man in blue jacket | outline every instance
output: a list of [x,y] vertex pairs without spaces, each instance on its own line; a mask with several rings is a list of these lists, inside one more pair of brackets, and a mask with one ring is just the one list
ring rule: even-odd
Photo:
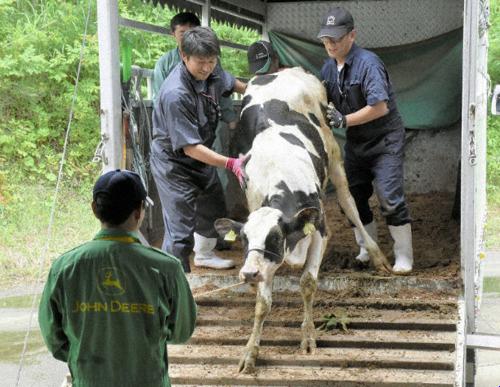
[[[323,43],[330,59],[326,62],[321,71],[321,77],[325,84],[330,105],[328,114],[332,128],[346,128],[345,161],[345,169],[351,193],[356,203],[362,222],[372,238],[377,239],[376,225],[368,202],[374,188],[394,242],[395,264],[393,268],[394,272],[403,274],[412,271],[413,259],[411,220],[404,194],[403,168],[405,131],[403,122],[397,108],[394,92],[385,66],[377,55],[354,44],[356,33],[352,16],[345,8],[337,7],[324,16],[318,37]],[[360,252],[356,259],[361,262],[368,262],[369,258],[360,231],[354,228],[355,236],[360,248]]]

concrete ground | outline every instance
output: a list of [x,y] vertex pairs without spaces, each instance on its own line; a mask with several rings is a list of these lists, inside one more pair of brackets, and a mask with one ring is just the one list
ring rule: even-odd
[[[0,290],[0,385],[12,387],[59,387],[68,371],[66,364],[56,360],[47,352],[39,333],[36,312],[32,317],[32,330],[21,373],[18,383],[19,357],[30,318],[30,310],[27,306],[31,304],[31,299],[28,295],[19,301],[24,307],[12,306],[8,307],[2,306],[2,299],[14,296],[22,296],[28,294],[30,289],[18,289]],[[500,387],[500,351],[477,350],[478,365],[475,382],[475,387]],[[500,293],[484,293],[478,321],[478,331],[482,333],[500,334]],[[485,277],[497,278],[500,283],[500,252],[489,252],[484,263],[484,269]],[[37,287],[35,291],[40,292],[42,287]]]
[[[500,386],[500,351],[484,350],[477,350],[477,369],[475,383],[475,387],[496,387]],[[481,333],[500,334],[500,293],[484,293],[478,318],[477,327],[477,331]],[[483,272],[485,278],[496,278],[500,284],[500,251],[495,252],[488,252],[484,261]]]

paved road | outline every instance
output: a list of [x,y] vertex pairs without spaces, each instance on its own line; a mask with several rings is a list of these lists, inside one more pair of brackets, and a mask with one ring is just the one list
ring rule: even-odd
[[[478,367],[476,377],[476,387],[496,387],[500,386],[500,351],[477,350],[478,362]],[[500,334],[500,294],[483,294],[480,312],[479,311],[477,330],[482,333]],[[483,273],[484,277],[497,278],[500,283],[500,251],[492,252],[491,251],[486,254],[486,258],[483,263]]]
[[500,251],[489,251],[491,252],[487,252],[486,257],[483,264],[483,272],[485,277],[499,277],[500,279]]
[[[477,350],[478,367],[476,377],[476,387],[495,387],[500,386],[500,351],[484,350]],[[492,295],[484,294],[478,321],[478,332],[495,334],[500,335],[500,295],[496,294]]]

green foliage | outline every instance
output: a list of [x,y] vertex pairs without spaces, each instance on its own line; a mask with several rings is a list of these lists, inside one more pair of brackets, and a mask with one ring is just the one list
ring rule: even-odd
[[[0,170],[17,180],[21,179],[55,181],[58,170],[75,84],[88,1],[62,2],[54,0],[1,0],[0,5],[0,38],[3,43],[0,47],[0,89]],[[96,31],[96,3],[92,1],[90,23],[78,89],[78,95],[71,127],[69,149],[64,173],[78,180],[95,176],[99,167],[90,162],[100,137],[98,45]],[[132,63],[145,68],[152,68],[159,57],[176,46],[174,38],[127,28],[120,28],[121,40],[128,40],[132,46]],[[145,4],[140,0],[119,0],[120,13],[123,17],[167,27],[177,11]],[[213,27],[221,39],[249,44],[258,38],[258,33],[244,28],[234,28],[226,24],[214,23]],[[222,56],[223,68],[238,76],[247,76],[246,52],[224,48]]]
[[[64,252],[92,238],[98,229],[99,223],[94,217],[90,207],[91,197],[91,184],[85,182],[77,189],[64,183],[59,195],[50,240],[48,240],[48,227],[55,189],[49,184],[16,185],[23,189],[12,190],[3,208],[0,201],[0,289],[21,279],[35,279],[40,267],[40,261],[44,258],[45,264],[43,269],[47,270],[52,260]],[[48,248],[46,252],[45,247],[48,242]]]
[[[43,180],[54,181],[58,170],[75,82],[87,9],[85,1],[75,5],[68,2],[15,0],[0,2],[0,38],[3,43],[0,47],[0,112],[2,119],[0,123],[0,163],[8,175],[33,181]],[[99,140],[98,65],[95,9],[92,9],[92,15],[80,80],[78,97],[72,127],[70,145],[66,167],[67,173],[85,177],[95,173],[95,166],[90,163],[92,152]]]
[[342,311],[338,310],[333,313],[325,314],[321,319],[322,322],[317,329],[319,330],[328,331],[332,330],[336,328],[340,329],[344,332],[348,332],[347,325],[351,322],[347,315]]
[[[488,198],[491,205],[500,206],[500,116],[490,116],[488,118],[487,147],[487,164]],[[489,47],[488,70],[492,85],[500,84],[500,0],[491,0],[490,5],[490,12]]]
[[[167,51],[176,47],[176,43],[173,37],[166,37],[162,35],[154,34],[126,28],[120,28],[120,39],[126,39],[133,45],[132,63],[145,68],[153,68],[157,60]],[[173,9],[149,6],[144,6],[142,0],[120,0],[120,13],[123,17],[152,24],[169,28],[170,24],[170,20],[178,11]],[[214,20],[211,25],[220,40],[235,42],[246,45],[249,45],[260,38],[259,34],[255,31],[247,28],[236,27],[225,23],[220,23]],[[236,76],[245,77],[249,76],[247,65],[246,52],[240,50],[228,48],[222,48],[221,60],[223,68]]]
[[490,0],[490,22],[489,20],[490,27],[488,35],[489,43],[489,52],[488,71],[493,85],[500,84],[500,13],[500,0]]
[[483,281],[483,292],[486,293],[500,293],[500,278],[496,277],[485,277]]

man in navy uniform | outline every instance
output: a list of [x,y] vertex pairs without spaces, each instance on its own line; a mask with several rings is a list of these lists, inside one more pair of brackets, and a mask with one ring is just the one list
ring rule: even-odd
[[210,149],[215,138],[215,131],[221,114],[220,99],[224,96],[228,96],[234,91],[244,94],[246,85],[222,69],[218,63],[220,52],[219,42],[214,32],[208,27],[195,27],[185,32],[182,39],[181,50],[182,62],[175,67],[163,84],[158,95],[153,114],[153,138],[151,154],[151,167],[162,204],[165,228],[165,234],[162,249],[180,258],[186,272],[190,272],[189,257],[194,248],[194,262],[196,266],[223,269],[234,267],[234,261],[220,258],[213,251],[217,241],[217,233],[213,225],[214,221],[225,214],[225,202],[221,184],[217,175],[216,167],[224,167],[232,171],[243,186],[244,180],[242,169],[243,159],[228,158]]
[[[326,62],[321,71],[321,78],[324,80],[330,105],[328,114],[332,128],[346,128],[345,167],[351,193],[356,202],[361,220],[372,238],[377,240],[377,229],[368,200],[373,195],[373,185],[394,242],[395,264],[393,270],[397,273],[408,273],[412,270],[413,260],[411,221],[403,189],[403,167],[405,131],[403,122],[398,111],[392,86],[385,66],[377,55],[356,45],[355,41],[356,33],[352,16],[345,8],[337,7],[324,16],[318,37],[323,43],[330,59]],[[356,259],[361,262],[368,262],[369,258],[360,231],[354,228],[355,236],[360,248],[360,252]]]

